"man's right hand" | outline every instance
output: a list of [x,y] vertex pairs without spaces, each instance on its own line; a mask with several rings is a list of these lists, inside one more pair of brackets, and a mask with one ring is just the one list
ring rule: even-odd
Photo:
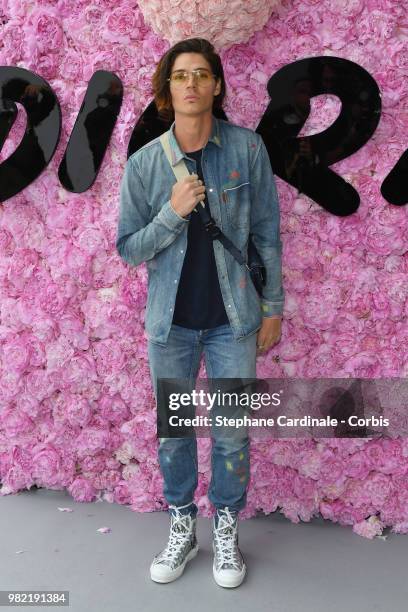
[[179,216],[184,217],[188,215],[197,205],[199,202],[203,202],[205,198],[205,191],[206,189],[201,180],[199,179],[197,174],[191,174],[175,184],[172,189],[172,193],[170,201],[172,207]]

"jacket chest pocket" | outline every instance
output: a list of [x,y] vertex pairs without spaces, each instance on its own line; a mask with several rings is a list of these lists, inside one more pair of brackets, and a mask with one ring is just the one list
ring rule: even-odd
[[222,189],[222,193],[221,193],[223,205],[225,208],[228,220],[232,227],[237,229],[248,228],[250,219],[249,215],[250,211],[250,182],[243,182],[233,187]]

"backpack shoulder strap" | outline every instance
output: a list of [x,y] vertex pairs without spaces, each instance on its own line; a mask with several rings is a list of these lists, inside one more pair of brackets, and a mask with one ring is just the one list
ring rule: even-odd
[[160,135],[160,140],[165,153],[171,167],[176,177],[177,181],[179,181],[185,177],[190,175],[186,165],[182,158],[175,166],[172,166],[171,159],[171,151],[169,139],[169,130]]

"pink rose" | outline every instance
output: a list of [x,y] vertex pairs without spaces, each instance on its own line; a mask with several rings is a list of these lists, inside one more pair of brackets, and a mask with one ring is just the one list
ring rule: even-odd
[[167,43],[161,36],[156,34],[152,32],[147,32],[142,42],[142,63],[144,64],[149,62],[146,60],[153,61],[155,63],[159,61],[162,56],[166,51],[168,47]]
[[61,465],[59,453],[50,445],[48,445],[41,449],[37,450],[33,453],[32,468],[32,476],[39,481],[40,486],[53,486],[58,480],[58,471]]
[[100,454],[92,456],[89,455],[84,457],[81,463],[83,471],[90,473],[95,472],[99,472],[103,471],[106,467],[106,458],[104,454]]
[[49,284],[45,289],[39,297],[39,305],[43,311],[55,317],[63,310],[67,302],[67,300],[61,291],[59,287],[55,284]]
[[371,539],[378,535],[381,535],[383,529],[385,525],[375,516],[370,516],[367,520],[363,520],[353,525],[353,531],[359,535]]
[[397,521],[393,526],[391,529],[392,533],[397,533],[404,534],[408,533],[408,518],[407,520],[401,521]]
[[297,468],[300,474],[306,477],[311,478],[314,480],[318,480],[321,464],[321,457],[319,453],[314,449],[301,451]]
[[295,474],[294,481],[294,493],[303,501],[309,498],[314,499],[316,492],[316,483],[312,480]]
[[111,373],[116,372],[124,367],[125,357],[117,343],[112,339],[106,339],[94,344],[93,353],[95,360],[98,375],[103,376],[109,375]]
[[355,377],[368,378],[376,378],[380,371],[381,364],[380,364],[376,355],[372,355],[368,352],[361,352],[345,361],[343,367],[345,372]]
[[63,41],[63,30],[60,19],[54,14],[45,10],[40,9],[33,11],[29,18],[30,29],[26,28],[26,34],[28,43],[32,48],[35,44],[41,52],[48,53],[59,50],[61,48]]
[[86,427],[89,423],[91,419],[93,411],[90,403],[87,398],[79,396],[72,396],[68,401],[66,405],[65,412],[65,416],[68,422],[75,426]]
[[122,6],[112,9],[114,10],[108,12],[105,28],[101,29],[101,33],[104,38],[111,43],[118,42],[127,43],[132,38],[137,39],[141,38],[140,34],[143,30],[143,20],[140,12],[133,7]]
[[102,250],[106,248],[106,244],[103,238],[103,235],[99,229],[93,225],[83,226],[81,230],[76,232],[74,238],[74,244],[85,253],[93,255]]
[[105,429],[104,430],[87,427],[89,428],[84,429],[78,437],[76,443],[76,447],[78,454],[78,456],[83,457],[90,454],[105,450],[109,445],[109,431]]
[[375,507],[380,508],[383,504],[389,495],[391,495],[393,491],[392,482],[388,476],[379,473],[369,474],[363,484],[364,490],[370,501]]
[[390,50],[390,56],[391,64],[402,71],[404,73],[408,66],[408,51],[407,46],[405,41],[396,39],[393,42],[392,46]]
[[344,473],[345,467],[344,463],[333,456],[333,458],[322,461],[320,471],[320,477],[319,481],[323,483],[332,483],[341,485],[344,481],[346,477]]
[[27,392],[28,392],[40,401],[46,397],[52,394],[54,390],[56,385],[56,381],[54,381],[47,371],[42,369],[37,369],[30,372],[26,375],[25,381]]
[[49,81],[55,77],[58,73],[60,67],[60,63],[61,59],[59,55],[55,53],[47,53],[39,56],[35,63],[36,71],[39,74],[45,79]]
[[72,392],[79,392],[89,388],[92,383],[93,385],[97,377],[94,361],[89,353],[80,353],[74,356],[60,373],[60,386],[70,388]]
[[82,79],[83,61],[81,55],[72,49],[68,49],[64,54],[60,62],[60,74],[64,75],[64,80],[77,82]]
[[21,374],[17,372],[9,371],[6,370],[0,373],[0,401],[4,403],[8,401],[15,400],[24,389],[24,380]]
[[47,413],[47,405],[44,401],[41,406],[39,401],[35,398],[31,396],[26,393],[21,393],[16,402],[17,409],[25,414],[34,421],[37,419],[43,418]]
[[366,456],[364,451],[360,451],[351,455],[348,460],[345,466],[345,473],[352,478],[365,479],[368,475],[371,469],[371,465]]
[[338,355],[335,347],[326,346],[323,344],[312,349],[303,359],[297,372],[297,376],[303,376],[307,378],[315,378],[327,376],[334,376],[338,365]]
[[115,487],[118,483],[120,481],[121,477],[117,470],[104,470],[103,472],[92,475],[92,480],[93,484],[97,489],[102,490],[106,490],[104,489],[110,490]]
[[113,501],[120,504],[128,504],[131,502],[131,498],[130,493],[127,482],[123,481],[117,483],[114,490]]
[[15,246],[12,235],[10,232],[3,228],[0,231],[0,252],[2,256],[7,257],[11,256],[15,248]]
[[386,255],[393,253],[402,254],[406,248],[404,240],[400,233],[399,227],[394,228],[389,226],[380,226],[373,223],[367,228],[364,240],[365,245],[373,252],[379,255]]
[[9,261],[8,278],[15,286],[21,290],[24,286],[25,280],[29,278],[38,264],[39,260],[38,254],[36,251],[29,249],[16,249]]
[[379,44],[391,38],[395,32],[396,20],[394,16],[387,12],[383,12],[378,10],[372,10],[366,12],[361,20],[355,23],[356,30],[359,40],[363,43],[369,44],[372,40],[376,40]]
[[18,410],[14,407],[15,406],[2,409],[1,421],[7,435],[11,438],[33,431],[35,425],[33,420],[28,415],[23,412]]
[[73,312],[68,309],[65,309],[64,313],[61,317],[58,322],[60,332],[67,338],[69,338],[71,345],[77,349],[86,350],[89,348],[89,339],[88,334],[85,330],[83,320]]
[[116,397],[103,396],[99,403],[99,408],[101,415],[103,419],[110,422],[115,425],[121,425],[125,420],[130,418],[130,413],[126,405],[122,400],[118,394]]
[[331,11],[335,15],[339,14],[344,15],[351,17],[354,17],[359,14],[362,10],[364,6],[363,0],[348,0],[347,5],[346,5],[340,0],[327,0],[327,9]]
[[11,493],[15,493],[23,489],[28,489],[33,485],[33,480],[29,472],[25,472],[21,467],[17,466],[13,466],[9,471],[4,479],[2,483],[2,487],[0,490],[0,495],[6,495]]
[[306,328],[299,329],[295,329],[292,325],[288,325],[288,329],[279,346],[279,350],[280,358],[286,361],[297,361],[306,355],[307,355],[311,347],[316,343],[316,339],[313,337],[313,333]]
[[7,58],[7,65],[16,65],[21,59],[24,47],[25,40],[23,23],[14,19],[2,26],[2,50]]
[[72,495],[73,499],[78,502],[91,502],[95,500],[96,496],[96,490],[90,481],[81,476],[74,479],[72,483],[67,487],[68,492]]
[[86,23],[87,23],[93,27],[100,27],[101,22],[103,18],[103,10],[99,7],[91,5],[92,6],[86,6],[86,2],[84,2],[83,13],[83,17]]
[[331,281],[327,281],[305,296],[301,307],[304,322],[311,328],[320,329],[328,329],[331,325],[336,316],[337,311],[341,305],[341,289],[337,283]]
[[312,33],[318,22],[318,15],[304,11],[302,12],[295,11],[291,11],[287,16],[286,20],[286,24],[292,29],[294,33],[299,34],[308,34]]
[[31,353],[31,349],[30,345],[26,345],[22,337],[16,336],[3,344],[2,350],[5,362],[7,363],[7,367],[16,372],[21,373],[25,370],[30,362]]

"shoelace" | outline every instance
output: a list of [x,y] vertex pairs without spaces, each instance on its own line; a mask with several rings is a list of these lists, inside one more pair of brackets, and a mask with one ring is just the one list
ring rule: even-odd
[[176,514],[172,515],[171,529],[169,541],[166,547],[160,555],[160,562],[165,562],[170,561],[171,564],[176,561],[178,556],[184,545],[189,534],[190,528],[190,515],[183,515],[176,509]]
[[214,534],[217,552],[217,562],[220,568],[225,564],[226,565],[226,569],[231,568],[241,569],[240,560],[238,554],[238,547],[236,543],[237,524],[236,520],[227,507],[219,513],[218,527],[214,527]]

